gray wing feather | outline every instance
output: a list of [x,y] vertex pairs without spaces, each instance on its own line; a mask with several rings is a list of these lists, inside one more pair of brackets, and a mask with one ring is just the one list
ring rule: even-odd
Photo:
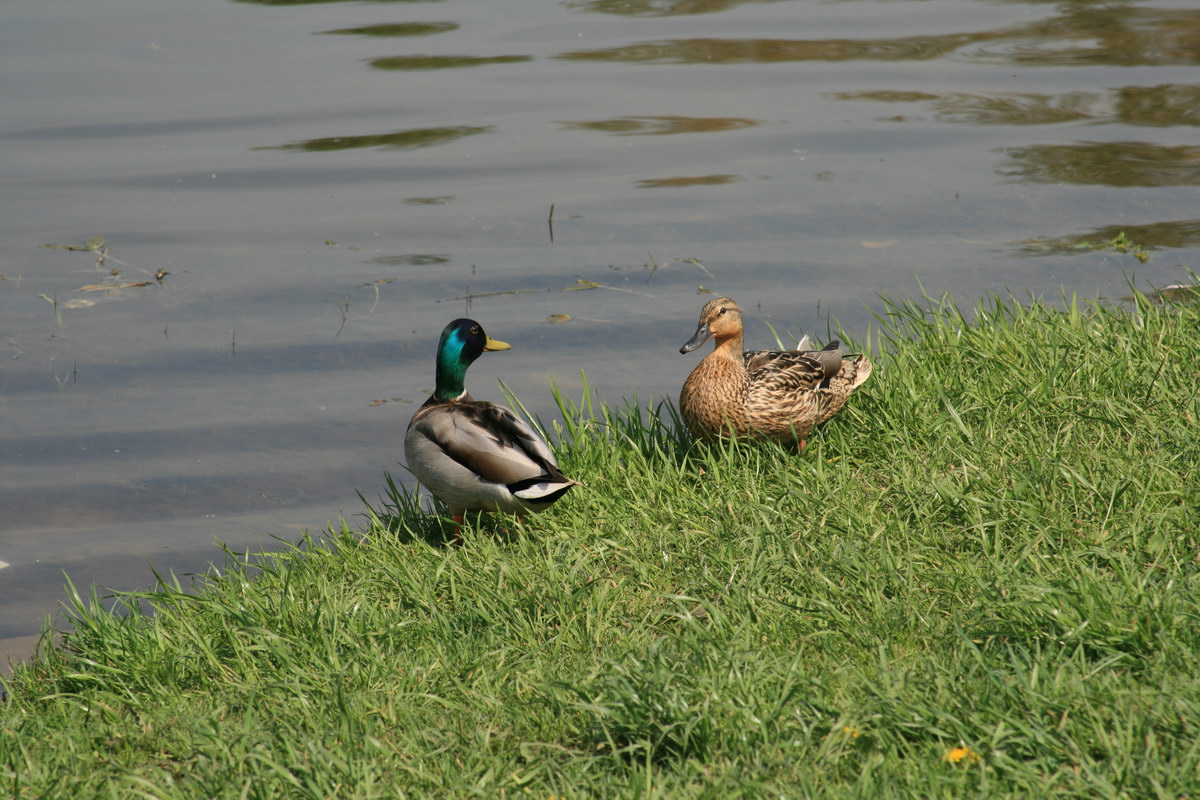
[[540,477],[562,478],[561,474],[548,447],[527,424],[507,409],[490,403],[472,402],[430,408],[414,417],[412,425],[448,456],[488,481],[505,485]]

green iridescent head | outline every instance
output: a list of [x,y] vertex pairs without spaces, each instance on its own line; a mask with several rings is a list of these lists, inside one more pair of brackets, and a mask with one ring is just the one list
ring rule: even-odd
[[436,389],[433,397],[440,401],[454,400],[465,392],[465,375],[468,367],[484,352],[510,349],[510,344],[489,338],[477,321],[461,318],[452,321],[443,330],[438,346],[436,368]]

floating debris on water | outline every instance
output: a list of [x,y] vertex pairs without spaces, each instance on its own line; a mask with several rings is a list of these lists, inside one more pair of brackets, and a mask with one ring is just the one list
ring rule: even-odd
[[404,398],[395,397],[391,398],[378,399],[369,401],[369,407],[377,407],[390,401],[392,402],[407,403],[411,403],[414,401]]

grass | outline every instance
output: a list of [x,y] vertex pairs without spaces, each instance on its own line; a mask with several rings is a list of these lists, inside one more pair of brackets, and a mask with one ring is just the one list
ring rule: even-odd
[[965,318],[949,301],[925,300],[884,305],[871,347],[881,353],[876,374],[801,455],[777,446],[691,445],[670,408],[559,398],[564,421],[553,430],[564,471],[586,484],[520,530],[500,517],[466,529],[462,546],[443,546],[447,525],[394,484],[359,531],[342,530],[258,557],[233,554],[194,591],[166,578],[155,591],[125,595],[111,614],[94,597],[76,598],[66,643],[8,679],[11,701],[0,710],[0,793],[10,797],[298,798],[537,797],[1181,798],[1200,794],[1200,437],[1200,307],[1139,302],[1130,312],[1065,300],[1062,308],[992,298]]

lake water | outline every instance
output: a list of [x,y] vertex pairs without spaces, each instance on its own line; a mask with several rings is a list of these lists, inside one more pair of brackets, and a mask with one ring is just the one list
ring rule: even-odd
[[[81,587],[146,587],[157,570],[203,571],[220,539],[236,549],[319,531],[383,492],[385,471],[402,480],[402,435],[409,416],[431,389],[435,340],[447,320],[467,313],[514,349],[480,359],[467,382],[477,397],[499,400],[501,377],[534,412],[551,416],[550,380],[577,394],[581,368],[603,399],[672,397],[699,357],[678,355],[709,292],[733,295],[750,313],[749,344],[770,344],[770,329],[825,337],[832,325],[863,336],[879,295],[951,291],[966,304],[991,291],[1122,296],[1129,276],[1143,289],[1187,280],[1200,252],[1200,12],[1194,2],[883,0],[740,2],[736,0],[510,0],[423,2],[235,2],[183,0],[6,0],[0,18],[0,562],[0,638],[29,636],[64,598],[65,574]],[[1076,247],[1127,233],[1150,257]]]

